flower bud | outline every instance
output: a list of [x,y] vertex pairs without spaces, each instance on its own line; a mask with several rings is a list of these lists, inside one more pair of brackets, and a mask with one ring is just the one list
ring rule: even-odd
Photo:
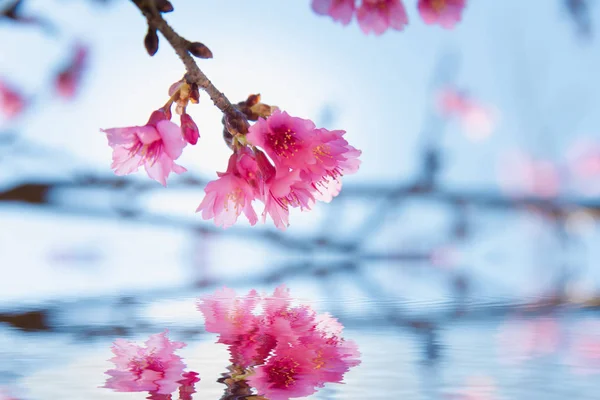
[[144,43],[147,51],[150,56],[154,56],[158,50],[159,44],[159,37],[158,37],[156,29],[149,27],[147,34],[144,40]]
[[203,44],[199,42],[194,42],[189,44],[188,49],[189,52],[196,57],[204,59],[208,59],[213,57],[213,55],[209,48]]
[[189,144],[194,145],[196,144],[200,136],[199,131],[197,126],[189,114],[183,113],[180,118],[181,126],[182,133],[184,138]]

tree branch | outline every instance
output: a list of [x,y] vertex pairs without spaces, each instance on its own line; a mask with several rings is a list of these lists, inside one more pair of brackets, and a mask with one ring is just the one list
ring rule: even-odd
[[249,125],[245,116],[236,106],[231,103],[224,93],[220,92],[201,70],[192,57],[189,52],[191,42],[178,34],[165,20],[155,7],[146,7],[139,1],[132,0],[146,18],[150,27],[158,30],[166,39],[182,61],[187,71],[185,78],[189,83],[195,83],[207,93],[217,108],[222,111],[228,124],[235,130],[232,134],[240,133],[245,134]]

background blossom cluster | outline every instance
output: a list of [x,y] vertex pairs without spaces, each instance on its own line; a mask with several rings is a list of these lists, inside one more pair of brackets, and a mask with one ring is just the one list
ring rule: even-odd
[[[330,16],[337,21],[347,26],[355,15],[361,30],[366,34],[373,33],[379,36],[389,29],[402,30],[408,23],[408,16],[402,0],[361,0],[357,6],[357,0],[312,0],[312,8],[317,14]],[[462,12],[466,5],[467,0],[419,0],[417,8],[425,24],[438,24],[447,29],[451,29],[461,20]]]

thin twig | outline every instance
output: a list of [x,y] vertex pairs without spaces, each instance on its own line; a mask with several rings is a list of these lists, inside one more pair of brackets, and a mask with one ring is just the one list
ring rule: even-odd
[[207,93],[217,108],[222,111],[225,116],[231,119],[239,119],[243,115],[229,100],[224,93],[220,92],[201,70],[188,51],[190,42],[175,32],[173,28],[165,21],[160,12],[154,12],[134,2],[146,18],[150,27],[158,29],[173,48],[183,63],[187,72],[186,79],[190,83],[195,83]]

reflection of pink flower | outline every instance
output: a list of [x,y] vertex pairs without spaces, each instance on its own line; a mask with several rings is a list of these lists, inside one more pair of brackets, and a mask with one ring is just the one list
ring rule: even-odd
[[122,339],[117,339],[114,343],[112,350],[115,356],[110,360],[116,365],[116,369],[111,369],[105,372],[112,377],[107,379],[104,387],[123,392],[137,392],[142,391],[155,392],[159,394],[168,394],[176,390],[179,385],[178,382],[181,378],[185,365],[180,357],[174,354],[175,350],[183,348],[185,344],[181,342],[170,341],[167,337],[167,331],[159,334],[154,334],[145,342],[146,346],[142,347]]
[[161,110],[156,110],[151,116],[146,125],[102,130],[107,136],[109,145],[113,148],[113,162],[111,166],[117,175],[126,175],[136,171],[143,164],[149,176],[166,187],[166,180],[171,172],[182,173],[187,170],[174,162],[181,154],[186,144],[183,138],[179,127],[167,119],[165,113]]
[[345,340],[341,336],[343,327],[337,320],[326,314],[319,315],[309,306],[291,306],[292,300],[284,285],[275,289],[273,295],[258,297],[256,291],[251,291],[246,297],[238,298],[232,289],[224,289],[203,298],[198,307],[205,317],[207,331],[219,333],[219,342],[229,345],[232,362],[239,367],[252,369],[247,381],[258,390],[259,394],[273,400],[309,395],[328,382],[340,382],[345,374],[350,368],[359,364],[359,353],[354,342]]
[[13,118],[21,114],[24,109],[26,104],[25,100],[21,94],[13,88],[7,83],[0,80],[0,111],[9,119]]
[[418,7],[419,12],[423,20],[427,24],[438,24],[447,29],[453,28],[455,24],[460,21],[462,12],[466,5],[466,0],[419,0]]
[[562,329],[558,322],[555,318],[547,317],[538,317],[530,320],[517,319],[508,321],[499,333],[500,349],[502,356],[507,358],[508,361],[524,361],[532,358],[551,354],[559,350],[562,339]]
[[318,15],[330,15],[334,21],[338,21],[345,25],[349,24],[355,11],[355,0],[312,0],[312,8]]
[[574,372],[584,375],[595,374],[600,374],[600,322],[596,321],[590,321],[577,326],[573,333],[572,342],[567,357],[569,362],[573,367]]
[[190,372],[186,372],[182,374],[182,379],[177,382],[180,384],[179,391],[179,400],[192,400],[192,394],[196,392],[195,388],[195,384],[201,380],[198,376],[198,373],[191,371]]
[[496,392],[496,388],[491,378],[483,376],[479,377],[473,377],[468,380],[464,388],[455,394],[445,395],[444,398],[451,400],[494,400],[498,398],[495,394]]
[[77,92],[85,68],[85,64],[88,54],[88,48],[81,44],[77,44],[74,50],[74,54],[72,60],[68,66],[60,72],[56,78],[56,87],[59,95],[65,98],[73,98]]
[[357,17],[359,25],[365,34],[372,32],[376,35],[381,35],[389,28],[397,30],[402,30],[408,23],[408,18],[402,1],[398,0],[364,0],[357,11]]

